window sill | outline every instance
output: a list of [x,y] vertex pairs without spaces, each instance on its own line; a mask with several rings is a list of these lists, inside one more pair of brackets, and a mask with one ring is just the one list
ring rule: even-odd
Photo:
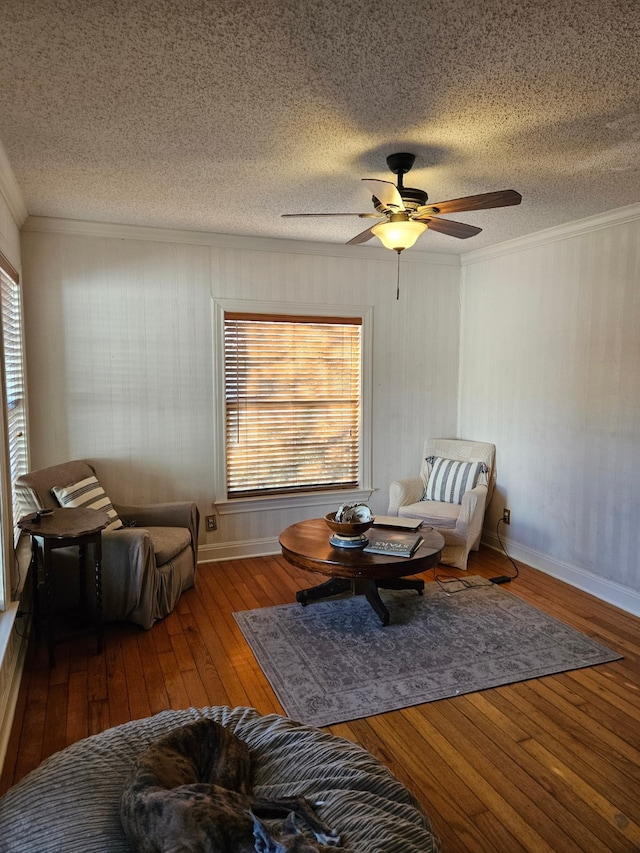
[[219,515],[223,516],[236,514],[295,508],[341,504],[347,502],[367,502],[372,494],[373,489],[354,489],[350,490],[327,491],[286,495],[276,495],[228,500],[215,501],[214,505]]
[[0,669],[4,661],[8,649],[12,631],[18,611],[18,602],[11,602],[4,611],[0,611]]

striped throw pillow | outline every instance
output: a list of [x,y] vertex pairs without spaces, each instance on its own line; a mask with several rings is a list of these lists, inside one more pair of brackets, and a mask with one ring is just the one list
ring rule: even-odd
[[110,500],[97,480],[95,476],[90,476],[76,483],[63,487],[54,487],[50,490],[62,507],[87,508],[97,510],[103,510],[111,520],[103,530],[107,531],[119,529],[124,526]]
[[434,457],[431,470],[423,500],[427,500],[461,504],[464,493],[476,486],[479,476],[485,467],[483,462],[462,462],[438,457]]

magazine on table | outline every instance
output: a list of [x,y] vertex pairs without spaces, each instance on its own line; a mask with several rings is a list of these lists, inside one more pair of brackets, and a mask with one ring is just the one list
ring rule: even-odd
[[368,531],[368,543],[363,549],[365,553],[379,554],[395,556],[411,557],[423,541],[423,537],[419,534],[396,531],[387,529],[383,530],[373,530]]

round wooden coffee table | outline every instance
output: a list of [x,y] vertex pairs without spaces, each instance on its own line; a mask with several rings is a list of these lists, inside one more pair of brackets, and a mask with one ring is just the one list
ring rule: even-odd
[[346,593],[365,595],[384,625],[389,624],[390,614],[379,595],[378,589],[412,589],[421,594],[424,588],[424,581],[405,577],[427,570],[438,564],[444,544],[443,536],[431,528],[419,530],[424,540],[412,557],[400,557],[366,553],[360,548],[346,548],[334,547],[329,541],[331,532],[322,518],[303,521],[286,528],[279,537],[282,553],[286,560],[296,567],[313,572],[328,575],[331,579],[320,585],[296,592],[296,600],[304,605],[311,601]]

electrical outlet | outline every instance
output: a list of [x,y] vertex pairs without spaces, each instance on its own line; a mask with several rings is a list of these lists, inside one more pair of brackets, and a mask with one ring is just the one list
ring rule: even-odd
[[510,520],[511,514],[510,509],[504,508],[503,510],[503,514],[502,518],[503,522],[507,525],[510,525]]
[[217,527],[216,515],[210,515],[206,517],[206,531],[216,531]]

